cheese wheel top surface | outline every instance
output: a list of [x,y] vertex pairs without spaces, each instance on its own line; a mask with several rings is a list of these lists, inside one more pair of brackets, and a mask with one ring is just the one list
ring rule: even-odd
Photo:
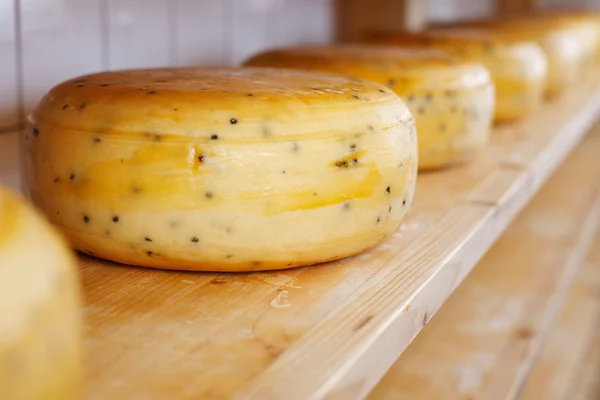
[[[384,107],[394,107],[401,122],[410,121],[412,117],[407,108],[402,106],[393,92],[367,81],[326,74],[317,74],[261,68],[190,68],[186,69],[156,69],[107,72],[80,77],[63,83],[53,88],[42,100],[30,117],[30,122],[77,133],[130,136],[144,136],[157,139],[195,138],[199,140],[250,140],[263,137],[267,128],[271,137],[291,138],[296,135],[328,135],[328,126],[334,126],[339,118],[349,118],[348,110],[359,114],[374,104]],[[395,121],[380,121],[384,125],[399,122]],[[236,129],[241,125],[257,129]],[[286,129],[278,130],[278,124],[286,125]],[[317,120],[320,127],[309,127]]]
[[543,80],[546,76],[547,70],[547,62],[546,57],[539,45],[532,41],[514,37],[500,32],[472,27],[470,28],[441,28],[419,33],[399,32],[377,36],[372,39],[376,43],[395,46],[420,47],[439,49],[448,51],[451,55],[483,63],[489,69],[495,78],[499,76],[516,77],[523,79]]
[[272,50],[258,55],[247,61],[247,65],[263,65],[325,71],[361,77],[385,84],[400,94],[420,89],[467,89],[489,85],[490,79],[487,69],[479,63],[458,59],[438,50],[428,49],[402,49],[353,45],[343,46],[307,46]]

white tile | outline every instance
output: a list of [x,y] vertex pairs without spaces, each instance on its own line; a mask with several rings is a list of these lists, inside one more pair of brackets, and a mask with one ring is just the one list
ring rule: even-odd
[[280,0],[227,0],[231,6],[229,10],[232,19],[231,34],[230,62],[235,65],[244,61],[252,55],[268,47],[267,34],[267,26],[269,19],[269,14],[275,12],[280,4]]
[[0,131],[16,126],[18,122],[18,96],[17,73],[16,43],[15,32],[15,5],[14,0],[0,0],[0,61],[0,102]]
[[108,0],[108,37],[109,69],[118,69],[152,67],[170,66],[170,46],[171,34],[169,22],[171,18],[171,11],[175,10],[169,6],[169,0]]
[[101,70],[102,66],[101,53],[101,30],[100,17],[101,13],[100,0],[20,0],[21,10],[23,77],[25,112],[30,111],[44,94],[54,85],[72,77]]
[[172,3],[176,9],[174,18],[175,30],[174,44],[175,48],[175,65],[182,66],[207,65],[220,65],[227,64],[229,60],[229,46],[228,35],[231,30],[231,16],[227,12],[229,8],[226,0],[177,0]]
[[333,38],[334,18],[334,0],[281,0],[276,11],[269,15],[267,39],[268,47],[279,47],[288,45],[303,44],[325,44],[331,42]]

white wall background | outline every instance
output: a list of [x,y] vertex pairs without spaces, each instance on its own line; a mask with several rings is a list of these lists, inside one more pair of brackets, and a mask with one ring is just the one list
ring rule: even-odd
[[78,75],[104,70],[143,67],[237,64],[253,53],[265,48],[300,43],[325,43],[331,40],[333,33],[333,1],[329,0],[0,0],[0,131],[14,128],[33,107],[44,93],[57,83]]

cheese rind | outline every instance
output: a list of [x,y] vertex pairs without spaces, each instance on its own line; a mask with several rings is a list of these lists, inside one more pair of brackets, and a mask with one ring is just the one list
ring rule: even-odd
[[73,256],[63,241],[40,216],[21,200],[0,187],[0,398],[4,400],[65,400],[79,398],[82,378],[81,353],[81,324],[79,312],[80,302],[78,280]]
[[482,63],[490,72],[494,83],[496,95],[494,117],[495,121],[510,121],[527,115],[539,108],[543,100],[544,89],[547,76],[547,62],[546,57],[540,46],[532,41],[527,41],[480,29],[463,29],[453,28],[414,34],[402,32],[380,35],[371,39],[374,43],[411,48],[430,48],[443,50],[456,57]]
[[238,271],[286,268],[341,258],[374,246],[396,230],[411,206],[416,177],[416,136],[412,116],[405,105],[393,92],[375,83],[330,75],[247,68],[201,68],[110,72],[92,75],[65,82],[50,91],[33,113],[26,131],[26,175],[32,199],[82,252],[122,263],[161,268],[195,270]]
[[443,32],[467,30],[477,28],[478,32],[487,32],[517,40],[531,41],[539,44],[547,58],[548,70],[545,87],[546,96],[553,96],[561,93],[580,79],[593,55],[596,44],[594,38],[595,32],[593,28],[584,24],[574,24],[560,18],[522,17],[523,18],[495,19],[463,22],[454,27],[444,28]]
[[259,54],[247,61],[245,65],[289,68],[336,73],[363,78],[386,85],[403,99],[416,117],[416,125],[418,134],[419,166],[421,170],[439,168],[469,159],[479,149],[487,145],[494,106],[494,91],[488,71],[478,63],[457,60],[439,51],[419,49],[404,50],[363,46],[346,46],[324,47],[309,46],[274,50]]

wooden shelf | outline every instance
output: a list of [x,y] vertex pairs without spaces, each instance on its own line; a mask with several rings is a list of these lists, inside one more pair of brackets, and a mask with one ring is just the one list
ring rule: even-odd
[[[583,137],[600,112],[600,76],[589,79],[526,120],[496,128],[491,145],[471,164],[420,176],[414,206],[409,219],[389,241],[375,249],[358,256],[323,265],[269,273],[219,274],[163,271],[122,266],[83,256],[80,263],[85,300],[88,397],[92,399],[220,398],[236,394],[240,398],[272,399],[361,398],[367,394],[536,192]],[[0,182],[17,177],[13,171],[0,171]]]
[[[573,374],[565,372],[576,363],[585,350],[594,332],[600,306],[598,273],[600,265],[592,261],[600,254],[600,237],[596,240],[594,250],[585,264],[585,255],[593,241],[600,219],[600,164],[597,160],[600,149],[600,124],[593,135],[584,142],[516,220],[451,297],[432,321],[402,355],[371,393],[371,399],[401,398],[416,399],[456,398],[493,399],[515,399],[519,394],[522,399],[562,399],[571,397],[558,395],[572,382]],[[576,281],[554,333],[548,334],[582,263],[586,266]],[[530,375],[542,348],[542,356]],[[543,348],[544,341],[549,336],[550,340]],[[573,343],[567,335],[575,336]]]
[[359,398],[365,396],[534,194],[584,135],[600,111],[599,77],[577,87],[525,121],[496,128],[492,145],[473,163],[463,167],[419,176],[415,205],[408,221],[387,243],[365,254],[320,266],[269,273],[226,275],[160,271],[120,266],[82,256],[81,271],[86,300],[88,366],[90,370],[89,391],[91,398],[218,398],[236,394],[241,398]]
[[[595,361],[591,357],[600,350],[600,335],[600,236],[597,236],[590,253],[580,272],[561,311],[556,324],[552,328],[540,355],[527,379],[521,393],[521,399],[526,400],[559,400],[576,398],[575,394],[580,393],[582,399],[600,399],[600,354],[595,354]],[[590,372],[589,384],[579,381]]]

